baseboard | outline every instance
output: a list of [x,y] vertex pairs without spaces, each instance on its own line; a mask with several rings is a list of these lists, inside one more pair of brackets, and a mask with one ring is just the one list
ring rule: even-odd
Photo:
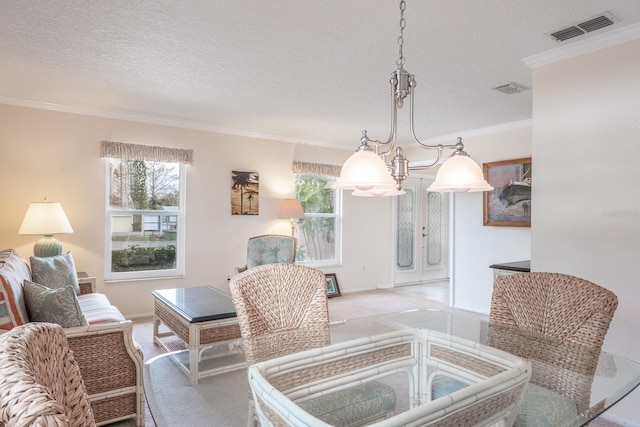
[[151,313],[146,313],[130,315],[124,317],[128,320],[133,320],[145,318],[149,318],[153,317],[153,312],[149,312]]

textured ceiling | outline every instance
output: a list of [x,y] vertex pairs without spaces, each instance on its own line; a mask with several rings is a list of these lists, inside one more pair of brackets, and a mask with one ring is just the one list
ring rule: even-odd
[[[364,128],[374,139],[387,139],[390,119],[389,76],[396,69],[399,10],[396,0],[237,0],[138,0],[83,1],[79,0],[0,0],[0,102],[27,105],[40,105],[169,124],[246,135],[253,135],[354,149]],[[531,70],[521,59],[561,46],[544,34],[608,10],[621,21],[612,26],[563,43],[569,45],[640,21],[640,0],[408,0],[406,10],[405,67],[418,81],[415,96],[417,136],[425,139],[531,119],[531,91],[508,96],[491,89],[512,81],[531,88]],[[407,107],[400,118],[400,137],[406,140]]]

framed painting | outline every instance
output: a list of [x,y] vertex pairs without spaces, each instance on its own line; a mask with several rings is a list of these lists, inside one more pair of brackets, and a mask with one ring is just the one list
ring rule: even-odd
[[336,274],[332,273],[327,273],[329,274],[325,274],[327,291],[327,296],[330,298],[336,296],[341,296],[337,280]]
[[231,211],[232,215],[259,215],[259,176],[258,172],[252,171],[232,171],[231,190]]
[[494,187],[493,191],[484,192],[483,207],[483,225],[492,226],[531,227],[531,219],[532,159],[530,157],[517,159],[484,163],[483,168],[484,177],[490,185]]

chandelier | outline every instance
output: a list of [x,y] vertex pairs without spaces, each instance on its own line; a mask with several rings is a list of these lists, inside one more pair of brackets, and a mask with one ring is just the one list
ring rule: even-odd
[[[403,183],[408,177],[410,171],[424,170],[437,166],[445,149],[454,149],[448,160],[440,166],[435,180],[427,190],[434,192],[470,192],[489,191],[493,189],[485,180],[479,165],[471,159],[465,151],[460,137],[455,144],[428,145],[417,139],[414,129],[414,103],[412,93],[416,86],[414,75],[408,73],[404,68],[405,59],[403,53],[405,21],[404,14],[406,6],[405,1],[401,0],[400,5],[400,34],[398,38],[399,56],[396,62],[397,68],[391,75],[390,83],[392,88],[391,94],[392,106],[391,133],[386,142],[370,139],[364,129],[357,149],[343,165],[340,176],[331,187],[340,189],[353,190],[352,194],[356,196],[390,196],[404,194]],[[437,150],[437,158],[430,164],[410,167],[408,159],[403,155],[402,147],[396,147],[398,110],[403,109],[405,98],[409,98],[409,117],[410,133],[412,140],[422,148]],[[387,162],[387,157],[394,153],[393,157]]]

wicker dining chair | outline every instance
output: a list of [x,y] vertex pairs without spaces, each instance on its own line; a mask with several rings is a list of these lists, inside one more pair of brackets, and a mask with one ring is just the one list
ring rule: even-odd
[[57,324],[35,322],[16,327],[0,336],[0,426],[10,425],[51,427],[56,426],[84,427],[96,425],[79,368],[68,345],[63,329]]
[[[265,264],[242,272],[231,280],[230,285],[232,300],[235,306],[240,328],[246,360],[249,365],[294,351],[323,346],[329,344],[328,321],[328,309],[326,293],[326,279],[321,271],[308,267],[295,264]],[[258,420],[250,393],[248,426],[258,426]],[[318,333],[308,335],[305,330],[318,325]],[[281,332],[278,340],[271,339],[270,333]]]
[[[245,342],[244,349],[248,365],[277,356],[269,350],[287,351],[289,345],[304,346],[311,348],[329,344],[328,325],[328,308],[326,292],[326,280],[322,271],[296,264],[266,264],[248,270],[233,278],[230,283],[231,296],[236,309],[241,335]],[[302,342],[295,340],[289,343],[280,342],[272,349],[252,345],[262,336],[281,331],[307,329],[315,326],[326,332]]]
[[[243,347],[248,365],[289,354],[324,346],[330,344],[328,309],[325,274],[318,270],[297,264],[268,264],[249,269],[231,279],[230,288],[233,302],[235,306],[243,342]],[[355,405],[346,403],[354,390],[344,390],[314,401],[310,400],[301,405],[305,410],[316,413],[319,418],[328,413],[343,421],[340,425],[358,426],[376,419],[383,419],[391,416],[395,407],[395,394],[392,388],[376,381],[369,381],[356,391],[365,396]],[[249,400],[249,426],[259,425],[251,394]]]
[[[490,344],[509,352],[530,359],[534,367],[530,384],[515,425],[526,424],[527,419],[538,419],[543,411],[551,425],[556,425],[579,414],[589,417],[591,378],[596,369],[602,345],[618,303],[616,294],[596,284],[574,276],[559,273],[533,272],[500,276],[495,282],[491,301],[489,339]],[[558,395],[567,397],[564,406]]]

